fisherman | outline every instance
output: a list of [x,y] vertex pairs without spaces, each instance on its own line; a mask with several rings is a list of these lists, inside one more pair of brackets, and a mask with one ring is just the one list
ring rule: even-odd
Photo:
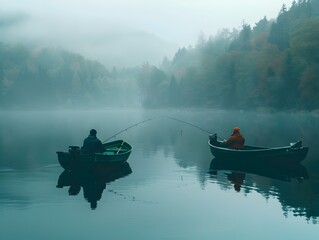
[[90,131],[90,135],[85,139],[83,143],[82,150],[85,153],[90,154],[100,152],[104,151],[103,150],[103,146],[101,142],[96,136],[97,132],[95,129],[91,129]]
[[225,141],[223,142],[223,146],[224,145],[232,149],[240,150],[244,148],[245,139],[240,133],[240,129],[239,127],[235,127],[233,130],[233,134]]

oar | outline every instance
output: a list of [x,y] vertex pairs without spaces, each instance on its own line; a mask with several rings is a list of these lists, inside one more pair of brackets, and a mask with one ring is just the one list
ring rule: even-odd
[[124,140],[122,140],[122,142],[116,154],[118,154],[120,152],[121,148],[124,143]]

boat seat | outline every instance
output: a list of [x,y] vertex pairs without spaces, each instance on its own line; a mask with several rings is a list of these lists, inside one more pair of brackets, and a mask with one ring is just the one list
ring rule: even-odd
[[115,155],[115,152],[111,151],[106,151],[108,152],[103,152],[103,155]]

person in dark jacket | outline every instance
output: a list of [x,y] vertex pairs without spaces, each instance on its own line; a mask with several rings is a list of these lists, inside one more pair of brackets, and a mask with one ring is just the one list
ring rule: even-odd
[[97,132],[95,129],[91,129],[93,130],[90,130],[90,135],[85,139],[83,143],[82,150],[85,153],[90,154],[100,152],[102,152],[103,148],[101,141],[96,137]]
[[233,134],[222,144],[232,149],[235,149],[240,150],[244,148],[245,139],[240,133],[240,129],[237,127],[236,126],[233,130]]

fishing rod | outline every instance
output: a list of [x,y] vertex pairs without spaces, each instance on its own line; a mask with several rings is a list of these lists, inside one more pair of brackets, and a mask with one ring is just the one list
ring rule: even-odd
[[214,134],[212,133],[211,132],[200,127],[191,123],[178,119],[171,117],[167,117],[165,118],[171,119],[175,121],[176,121],[189,125],[201,130],[201,131],[205,132],[209,134]]
[[[196,125],[182,120],[176,118],[170,117],[165,117],[170,119],[172,120],[186,124],[196,128],[200,130],[209,134],[213,134],[213,133]],[[224,140],[224,139],[217,136],[217,138],[222,139],[220,140]]]
[[137,123],[130,126],[118,132],[102,142],[104,143],[113,138],[114,137],[115,137],[119,134],[128,130],[131,128],[135,127],[143,123],[159,118],[160,117],[153,117],[155,118],[150,118]]
[[[196,128],[204,132],[209,134],[213,134],[213,133],[196,125],[179,119],[171,117],[167,117],[168,116],[164,117],[155,117],[147,119],[132,125],[118,132],[102,142],[104,143],[120,134],[121,133],[126,131],[143,123],[156,119],[161,118],[165,118],[169,119],[186,124]],[[224,140],[224,139],[217,136],[218,139]]]

